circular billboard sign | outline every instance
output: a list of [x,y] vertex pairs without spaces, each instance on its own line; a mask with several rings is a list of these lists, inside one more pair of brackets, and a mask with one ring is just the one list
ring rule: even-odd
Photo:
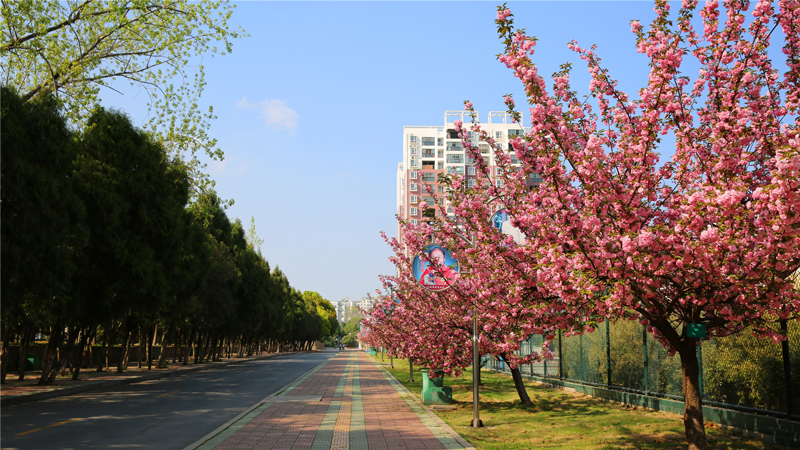
[[525,237],[522,231],[512,225],[510,218],[505,208],[504,208],[497,211],[492,217],[491,221],[494,228],[506,235],[512,236],[515,243],[519,244],[523,244],[525,240]]
[[[459,263],[450,253],[447,249],[439,245],[427,245],[423,250],[423,254],[428,257],[426,261],[421,255],[415,256],[412,269],[414,277],[422,286],[430,290],[437,291],[449,288],[459,276]],[[430,261],[434,261],[436,265],[431,265]]]

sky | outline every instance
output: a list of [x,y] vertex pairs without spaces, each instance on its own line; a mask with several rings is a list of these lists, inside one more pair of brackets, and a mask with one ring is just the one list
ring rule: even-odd
[[[219,196],[235,202],[226,212],[231,219],[241,219],[246,228],[254,217],[263,255],[274,269],[277,265],[299,291],[316,291],[329,300],[358,299],[381,288],[378,275],[395,273],[388,259],[392,252],[379,233],[396,234],[396,171],[402,156],[403,125],[443,125],[445,110],[462,110],[464,100],[471,100],[483,121],[490,111],[503,111],[503,95],[514,94],[518,105],[524,105],[521,84],[495,57],[502,51],[495,24],[497,2],[285,2],[239,1],[229,24],[243,27],[251,36],[234,41],[232,54],[203,59],[207,84],[201,103],[213,106],[217,119],[212,123],[210,135],[218,140],[226,159],[207,163]],[[618,2],[508,2],[516,24],[539,39],[534,60],[542,74],[549,75],[566,62],[573,62],[573,86],[586,93],[589,80],[585,65],[565,45],[574,38],[582,46],[596,45],[604,64],[623,89],[633,93],[645,83],[648,74],[647,59],[635,51],[635,38],[628,23],[635,18],[647,24],[654,15],[650,1]],[[143,96],[105,93],[102,103],[123,109],[144,125]]]

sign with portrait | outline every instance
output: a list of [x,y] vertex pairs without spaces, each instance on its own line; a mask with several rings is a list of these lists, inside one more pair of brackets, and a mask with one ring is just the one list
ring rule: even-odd
[[[415,279],[424,287],[430,290],[437,291],[447,289],[455,282],[459,275],[459,265],[457,260],[452,256],[448,250],[439,245],[434,244],[427,246],[422,250],[427,259],[420,255],[415,256],[412,269]],[[433,265],[428,261],[434,261]]]

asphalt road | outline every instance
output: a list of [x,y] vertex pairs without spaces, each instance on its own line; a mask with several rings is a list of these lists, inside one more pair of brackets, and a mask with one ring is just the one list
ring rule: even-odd
[[249,407],[279,390],[336,353],[327,351],[294,354],[207,370],[179,376],[114,387],[82,394],[51,399],[3,409],[0,440],[3,449],[35,450],[42,449],[116,449],[137,448],[182,449],[225,423]]

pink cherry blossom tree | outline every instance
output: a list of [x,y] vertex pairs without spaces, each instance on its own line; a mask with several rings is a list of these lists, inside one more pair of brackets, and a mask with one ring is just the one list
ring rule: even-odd
[[[584,48],[574,41],[567,46],[588,64],[590,101],[571,89],[569,64],[553,75],[550,89],[532,61],[536,39],[513,27],[513,17],[505,5],[499,8],[496,22],[506,50],[498,57],[524,85],[532,121],[525,135],[510,142],[522,169],[518,171],[484,132],[480,137],[494,147],[503,170],[503,188],[489,188],[502,197],[515,225],[526,234],[528,240],[513,251],[525,256],[519,270],[541,291],[558,297],[550,306],[585,317],[638,318],[661,343],[681,358],[685,404],[684,424],[689,449],[706,449],[696,350],[704,327],[706,338],[734,334],[749,326],[760,335],[784,340],[772,323],[799,317],[800,294],[793,290],[789,276],[800,267],[800,135],[797,118],[800,99],[800,4],[796,0],[762,1],[709,1],[700,9],[695,1],[687,0],[673,17],[668,1],[656,0],[656,17],[648,28],[635,21],[630,26],[637,39],[636,50],[650,58],[650,75],[635,97],[622,91],[593,48]],[[674,155],[661,162],[659,153],[662,136],[674,135]],[[775,66],[768,51],[773,40],[782,37],[783,66]],[[533,191],[523,181],[532,173],[540,174],[543,183]],[[684,69],[689,59],[701,69],[693,76]],[[511,96],[505,98],[511,114],[520,119]],[[535,300],[530,308],[542,308]]]

